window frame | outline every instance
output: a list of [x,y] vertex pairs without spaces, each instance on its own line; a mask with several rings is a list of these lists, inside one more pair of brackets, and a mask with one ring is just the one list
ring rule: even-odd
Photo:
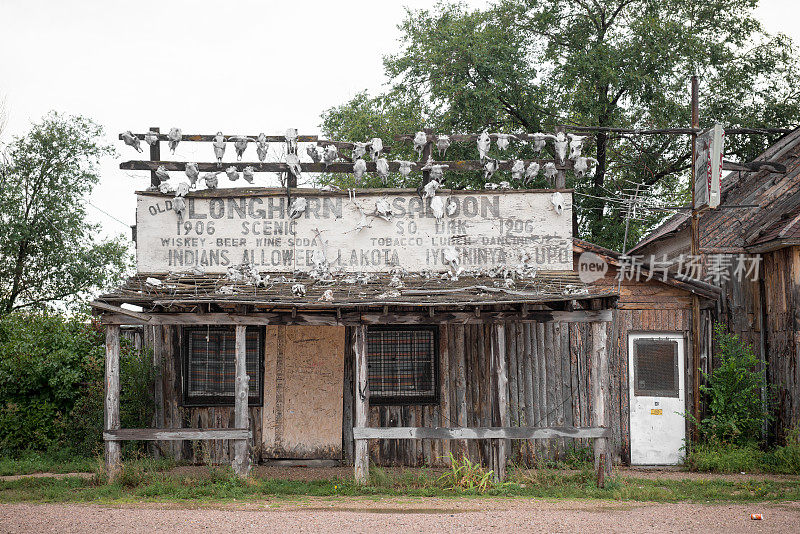
[[440,338],[439,325],[368,325],[367,330],[367,372],[369,381],[369,352],[368,347],[370,331],[394,331],[398,332],[413,331],[428,331],[433,333],[433,380],[432,394],[421,396],[387,395],[375,395],[370,388],[369,404],[379,406],[407,406],[438,405],[440,401]]
[[[222,325],[208,326],[182,326],[180,351],[182,360],[182,380],[181,405],[188,407],[235,407],[235,395],[225,396],[189,395],[189,382],[190,378],[189,369],[189,338],[192,332],[229,332],[235,335],[235,327]],[[248,406],[262,406],[264,393],[264,376],[265,328],[257,326],[246,326],[246,335],[253,332],[257,332],[257,365],[260,370],[259,374],[260,380],[256,383],[251,379],[249,385]],[[254,384],[257,395],[253,396]]]

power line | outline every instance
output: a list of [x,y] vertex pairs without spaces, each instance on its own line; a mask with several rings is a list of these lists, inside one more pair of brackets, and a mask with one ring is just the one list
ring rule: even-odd
[[130,225],[124,222],[112,215],[106,211],[100,208],[87,200],[86,203],[115,221],[126,227],[126,229],[130,229]]

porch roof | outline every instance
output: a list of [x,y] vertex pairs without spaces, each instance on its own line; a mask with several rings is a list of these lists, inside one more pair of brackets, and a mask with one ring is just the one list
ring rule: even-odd
[[[617,296],[616,287],[601,287],[583,284],[575,271],[539,271],[532,277],[517,278],[507,285],[505,278],[482,275],[461,275],[455,280],[438,275],[406,274],[401,277],[402,287],[392,283],[393,275],[388,273],[373,274],[367,279],[358,279],[352,274],[333,276],[331,280],[318,280],[304,273],[286,273],[274,275],[260,288],[245,282],[233,282],[224,275],[207,274],[197,275],[182,273],[158,274],[136,274],[114,291],[100,296],[97,300],[104,303],[137,305],[146,308],[183,306],[207,303],[312,309],[332,309],[345,307],[368,306],[455,306],[559,302]],[[302,284],[305,289],[305,296],[294,295],[292,287],[297,284]],[[326,290],[331,290],[330,301],[324,297]]]

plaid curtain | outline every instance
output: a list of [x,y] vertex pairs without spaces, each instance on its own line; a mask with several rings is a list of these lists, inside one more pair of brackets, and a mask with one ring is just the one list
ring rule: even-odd
[[[231,329],[201,329],[188,330],[188,397],[214,397],[222,399],[229,397],[232,404],[235,390],[235,332]],[[250,377],[250,397],[260,397],[261,377],[259,350],[260,333],[256,331],[246,331],[246,364],[247,372]]]
[[367,333],[368,373],[370,395],[376,398],[397,398],[412,401],[435,396],[435,335],[431,329],[369,329]]

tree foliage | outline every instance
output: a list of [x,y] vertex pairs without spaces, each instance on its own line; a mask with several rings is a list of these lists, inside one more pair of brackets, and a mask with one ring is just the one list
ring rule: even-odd
[[81,300],[93,291],[115,282],[127,267],[129,261],[126,246],[121,239],[104,241],[97,238],[100,226],[87,221],[84,199],[99,180],[98,159],[113,150],[99,142],[103,129],[89,119],[66,116],[51,112],[26,135],[15,139],[9,145],[7,163],[3,163],[0,190],[0,293],[0,314],[27,307],[43,306],[57,302],[75,303]]
[[[384,59],[385,71],[392,84],[387,94],[371,99],[363,95],[323,114],[323,132],[336,139],[363,140],[371,117],[388,105],[393,113],[377,115],[390,122],[400,115],[405,119],[383,126],[381,131],[411,133],[424,125],[441,132],[470,133],[488,128],[509,133],[551,131],[557,124],[652,129],[690,126],[689,78],[696,73],[701,81],[701,127],[718,121],[729,127],[792,127],[800,120],[800,68],[790,40],[783,35],[769,36],[752,14],[758,0],[709,0],[701,3],[678,0],[500,0],[484,10],[471,10],[459,3],[440,3],[432,10],[409,11],[401,25],[401,51]],[[620,198],[624,191],[641,183],[646,195],[657,205],[673,205],[688,198],[689,138],[676,136],[616,136],[598,132],[585,152],[599,160],[594,174],[580,179],[569,177],[568,184],[576,189],[577,220],[581,236],[611,248],[623,248],[624,210]],[[776,136],[728,136],[728,158],[750,161],[775,140]],[[663,210],[644,210],[632,224],[628,246],[666,214]],[[478,177],[447,177],[453,187],[472,185]],[[422,121],[415,125],[406,122],[416,117]]]
[[[76,315],[69,318],[48,311],[32,312],[27,310],[0,316],[0,455],[15,455],[27,450],[44,451],[63,448],[83,456],[94,454],[102,443],[105,345],[104,329],[84,316]],[[149,426],[154,406],[149,390],[153,379],[152,356],[143,351],[136,352],[127,340],[122,339],[120,361],[121,400],[120,407],[123,427],[136,428]]]

